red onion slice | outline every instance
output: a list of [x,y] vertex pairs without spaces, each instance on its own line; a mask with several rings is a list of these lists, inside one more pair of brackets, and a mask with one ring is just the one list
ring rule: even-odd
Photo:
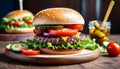
[[44,31],[43,36],[52,36],[52,35],[46,32],[45,33]]

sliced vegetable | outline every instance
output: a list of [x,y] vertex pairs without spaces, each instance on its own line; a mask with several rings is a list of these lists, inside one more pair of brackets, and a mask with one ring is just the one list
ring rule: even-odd
[[10,19],[4,17],[3,19],[2,17],[2,23],[6,23],[10,21]]
[[5,51],[10,51],[10,48],[12,44],[7,44],[9,45],[6,45]]
[[110,43],[106,41],[102,43],[104,44],[100,47],[101,53],[105,54],[106,52],[107,54],[107,45]]
[[36,28],[38,30],[56,30],[63,29],[65,27],[61,25],[37,25]]
[[41,30],[35,30],[37,29],[33,30],[34,32],[34,34],[41,34],[45,31]]
[[107,51],[109,55],[115,57],[119,55],[120,53],[120,47],[117,43],[113,42],[110,42],[107,46]]
[[30,49],[22,48],[22,50],[21,50],[23,55],[32,56],[32,55],[36,55],[40,54],[40,50],[36,50]]
[[25,20],[24,19],[25,23],[30,24],[32,24],[33,20]]
[[11,28],[30,28],[35,26],[32,24],[31,23],[32,19],[33,21],[33,16],[27,16],[23,17],[23,19],[15,18],[4,18],[6,17],[2,18],[2,22],[0,24],[0,28],[8,28],[6,29]]
[[56,36],[72,36],[77,34],[78,32],[78,30],[67,29],[63,29],[61,30],[49,30],[49,34]]
[[28,48],[28,45],[26,43],[20,42],[15,42],[17,43],[13,43],[11,46],[11,50],[15,52],[20,52],[22,48]]
[[83,29],[83,25],[79,24],[73,24],[69,25],[66,25],[67,28],[74,29],[82,31]]
[[16,22],[12,21],[13,22],[9,22],[9,25],[15,26],[19,26],[25,22],[21,21]]
[[43,35],[44,36],[53,36],[48,33],[48,32],[44,32]]
[[35,17],[31,16],[27,16],[23,17],[23,20],[31,20]]

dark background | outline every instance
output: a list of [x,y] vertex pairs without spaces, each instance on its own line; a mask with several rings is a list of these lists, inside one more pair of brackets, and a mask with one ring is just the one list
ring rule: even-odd
[[[99,20],[103,20],[105,14],[110,1],[111,0],[24,0],[24,9],[31,11],[34,14],[43,9],[53,7],[66,7],[74,9],[79,12],[81,13],[81,16],[82,14],[84,18],[86,23],[84,28],[83,33],[88,33],[88,22],[91,20],[95,20],[95,19]],[[115,5],[113,9],[109,18],[109,22],[110,20],[112,24],[111,33],[114,34],[120,34],[120,30],[119,32],[120,26],[120,0],[115,0]],[[8,12],[19,9],[19,5],[18,0],[0,0],[0,20],[1,22],[1,18],[5,16]]]

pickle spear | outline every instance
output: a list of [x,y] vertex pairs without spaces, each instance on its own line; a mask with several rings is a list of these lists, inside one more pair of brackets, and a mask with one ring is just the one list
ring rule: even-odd
[[65,26],[59,25],[55,26],[57,25],[53,26],[49,25],[50,26],[46,25],[39,25],[35,27],[37,30],[45,30],[52,29],[57,30],[65,28],[63,27]]

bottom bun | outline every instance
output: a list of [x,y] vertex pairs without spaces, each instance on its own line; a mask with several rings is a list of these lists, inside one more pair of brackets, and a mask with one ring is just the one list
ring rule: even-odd
[[6,33],[10,33],[17,34],[21,34],[32,33],[35,28],[34,27],[32,28],[18,28],[6,29],[5,30]]
[[48,54],[72,54],[79,53],[84,49],[67,49],[55,50],[46,48],[42,48],[40,49],[41,53]]

